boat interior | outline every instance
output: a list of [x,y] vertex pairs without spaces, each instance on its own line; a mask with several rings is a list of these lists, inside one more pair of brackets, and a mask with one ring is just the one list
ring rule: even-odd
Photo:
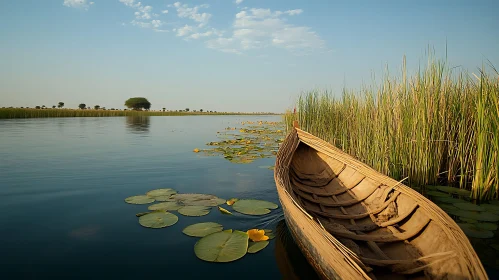
[[356,255],[361,260],[363,268],[372,279],[468,279],[469,271],[462,271],[465,266],[460,261],[455,243],[443,229],[443,224],[436,221],[433,214],[418,203],[414,198],[392,186],[385,185],[376,181],[375,176],[366,176],[350,166],[318,151],[301,142],[294,153],[289,168],[289,179],[292,195],[298,204],[319,221],[322,227]]

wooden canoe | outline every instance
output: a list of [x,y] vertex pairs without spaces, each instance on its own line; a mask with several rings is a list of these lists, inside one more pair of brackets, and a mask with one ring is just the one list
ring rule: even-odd
[[309,262],[323,279],[488,279],[486,272],[471,244],[461,229],[448,215],[432,202],[417,192],[399,182],[378,172],[328,143],[296,127],[287,136],[278,150],[274,174],[277,190],[287,224],[296,242]]

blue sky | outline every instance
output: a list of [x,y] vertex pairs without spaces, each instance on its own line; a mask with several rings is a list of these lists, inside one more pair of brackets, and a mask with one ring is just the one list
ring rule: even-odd
[[123,101],[132,96],[143,96],[149,99],[153,108],[181,109],[186,108],[222,111],[281,112],[291,107],[300,92],[313,89],[328,89],[338,94],[342,87],[359,88],[362,83],[371,83],[373,73],[380,77],[386,64],[395,75],[400,69],[403,55],[407,56],[409,71],[416,71],[420,63],[425,63],[428,44],[435,48],[437,56],[443,58],[447,42],[449,64],[474,72],[487,59],[499,67],[499,1],[392,1],[274,0],[217,0],[211,1],[113,0],[12,0],[0,2],[0,106],[16,106],[55,105],[61,100],[74,109],[81,101],[89,106],[98,104],[107,107],[124,108]]

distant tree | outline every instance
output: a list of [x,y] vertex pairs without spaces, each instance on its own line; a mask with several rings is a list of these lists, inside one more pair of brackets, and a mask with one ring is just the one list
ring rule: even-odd
[[99,110],[100,108],[100,106],[99,105],[95,105],[94,108],[95,110]]
[[82,103],[78,105],[78,108],[82,109],[82,110],[86,108],[86,104]]
[[54,109],[57,107],[54,105],[51,107]]
[[40,109],[41,107],[40,106],[36,106],[35,109]]
[[139,110],[146,109],[146,110],[150,109],[151,105],[151,104],[146,98],[142,97],[134,97],[127,100],[126,100],[124,105],[135,110]]
[[44,105],[42,105],[42,109],[45,109],[47,107]]
[[166,108],[162,108],[162,111],[165,112]]
[[58,108],[63,108],[64,106],[64,102],[58,102]]
[[92,109],[90,108],[92,107],[87,107],[88,110]]
[[115,108],[111,108],[110,110],[115,110]]
[[196,112],[196,110],[193,110],[193,112]]
[[198,110],[201,112],[203,112],[203,109]]
[[187,108],[185,110],[186,112],[190,112],[188,111],[191,109]]

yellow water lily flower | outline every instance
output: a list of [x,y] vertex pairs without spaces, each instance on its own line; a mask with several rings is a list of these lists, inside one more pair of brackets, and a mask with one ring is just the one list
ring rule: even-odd
[[251,229],[247,231],[247,233],[249,237],[253,242],[264,241],[269,239],[269,237],[265,235],[265,231],[263,230],[253,229]]
[[197,148],[196,147],[193,151],[193,152],[198,153],[200,150]]
[[230,206],[233,205],[236,201],[240,200],[236,198],[231,198],[233,199],[229,199],[226,203],[228,203],[226,204]]

